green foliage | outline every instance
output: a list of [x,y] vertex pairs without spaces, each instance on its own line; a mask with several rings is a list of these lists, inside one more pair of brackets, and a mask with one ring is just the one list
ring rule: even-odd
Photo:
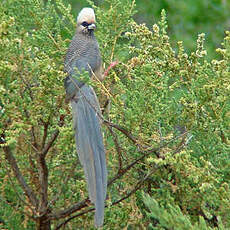
[[[131,143],[129,139],[119,131],[112,129],[118,143],[108,130],[104,128],[104,138],[110,179],[128,165],[142,155],[144,150],[163,145],[159,152],[160,158],[151,154],[128,171],[124,176],[109,187],[104,229],[118,229],[128,227],[146,228],[151,221],[152,229],[173,228],[178,222],[178,229],[188,227],[192,229],[214,229],[217,225],[221,230],[230,228],[229,200],[230,194],[229,154],[230,150],[230,87],[230,33],[227,31],[221,48],[216,51],[220,56],[219,61],[210,57],[205,48],[205,37],[203,33],[198,36],[195,48],[189,54],[185,51],[188,47],[186,42],[175,42],[168,34],[165,10],[161,14],[161,20],[150,29],[144,24],[138,24],[132,19],[135,12],[135,2],[127,0],[105,0],[99,7],[90,1],[96,12],[98,29],[96,33],[103,59],[106,68],[113,60],[119,60],[119,64],[111,70],[104,83],[94,83],[102,106],[109,100],[109,106],[103,114],[106,119],[125,127],[136,139],[136,144]],[[39,182],[37,154],[58,129],[59,135],[54,145],[49,152],[46,159],[49,172],[49,209],[59,210],[87,197],[82,168],[76,158],[70,109],[64,102],[63,80],[66,76],[63,72],[63,58],[75,28],[75,21],[72,15],[70,6],[65,6],[61,0],[52,1],[30,0],[3,0],[0,4],[0,107],[0,134],[4,134],[6,145],[10,146],[27,182],[39,198]],[[21,188],[14,177],[1,152],[1,181],[0,186],[1,196],[0,203],[5,208],[0,210],[1,217],[6,218],[10,213],[14,213],[12,221],[8,221],[4,227],[14,229],[23,223],[26,229],[34,229],[33,221],[22,213],[31,215],[31,211],[19,197],[25,197]],[[152,196],[145,199],[138,193],[115,206],[111,205],[132,190],[139,180],[146,178],[141,188]],[[70,229],[82,228],[92,229],[92,213],[79,218],[75,218],[66,226]],[[169,14],[169,30],[174,21]],[[54,220],[51,226],[56,226],[61,222]],[[146,215],[146,206],[150,209],[151,213]],[[14,211],[10,204],[19,208]],[[54,197],[59,198],[54,202],[50,202]],[[117,150],[117,143],[120,147],[120,154]]]
[[[222,53],[222,60],[207,61],[204,46],[204,34],[199,35],[197,41],[197,49],[189,55],[185,53],[182,43],[178,42],[178,53],[171,47],[169,38],[166,33],[165,15],[163,11],[160,26],[154,24],[152,33],[145,25],[133,24],[132,31],[126,33],[130,40],[129,50],[133,56],[124,67],[121,76],[126,76],[122,81],[126,100],[123,109],[119,108],[114,114],[123,113],[123,123],[141,137],[140,142],[154,145],[172,136],[176,136],[182,128],[188,132],[185,139],[180,143],[175,142],[162,151],[165,159],[155,159],[152,155],[146,162],[146,171],[158,167],[151,180],[153,184],[150,193],[164,204],[177,204],[196,221],[199,215],[203,214],[213,225],[212,220],[216,216],[223,216],[223,222],[229,227],[229,216],[227,207],[229,202],[229,185],[228,170],[225,166],[229,160],[228,154],[229,150],[229,131],[230,127],[229,112],[230,107],[229,100],[229,39],[229,32],[227,32],[222,49],[218,51]],[[179,151],[181,145],[185,147],[183,151]],[[124,98],[124,94],[119,96]]]
[[[66,108],[63,104],[64,95],[63,82],[65,75],[63,72],[63,60],[68,42],[65,36],[68,33],[70,37],[74,28],[74,20],[70,14],[70,8],[65,7],[61,1],[56,1],[55,5],[50,1],[31,1],[25,0],[15,1],[1,1],[0,6],[1,21],[0,26],[0,67],[1,75],[0,82],[1,88],[0,101],[2,102],[4,111],[1,115],[0,134],[4,133],[4,138],[9,146],[14,149],[14,153],[22,172],[25,177],[27,182],[35,191],[38,195],[38,180],[36,159],[37,155],[36,152],[42,150],[46,140],[41,138],[50,138],[54,131],[59,128],[60,117],[64,114],[67,114]],[[66,126],[62,128],[61,134],[59,140],[64,144],[57,144],[57,147],[52,150],[48,160],[48,167],[51,171],[49,179],[50,186],[49,190],[51,197],[63,187],[62,182],[55,179],[64,175],[59,168],[63,161],[67,165],[64,170],[72,167],[73,159],[69,160],[74,154],[68,152],[64,150],[73,143],[71,121],[71,115],[66,117]],[[3,203],[4,207],[8,203],[6,211],[2,217],[7,220],[10,215],[7,214],[8,210],[12,211],[11,204],[15,201],[14,207],[19,206],[19,211],[26,212],[30,212],[18,196],[25,198],[22,190],[19,190],[15,179],[11,173],[5,171],[8,176],[0,189],[3,192],[6,188],[9,197],[3,197],[9,201]],[[31,229],[31,221],[26,215],[22,215],[18,220],[17,226],[12,227],[13,220],[5,223],[9,225],[9,229],[19,229],[22,223],[26,223],[22,226],[27,229]],[[1,161],[3,161],[3,156],[1,153]],[[65,202],[63,196],[61,203]],[[4,163],[3,167],[9,167]],[[14,190],[16,185],[17,194]],[[47,123],[48,130],[45,128]]]
[[[149,146],[154,146],[179,135],[185,131],[186,133],[184,138],[176,140],[161,151],[161,155],[165,155],[165,159],[157,159],[152,155],[131,173],[129,180],[132,184],[132,178],[137,178],[153,169],[157,168],[147,185],[151,188],[149,192],[163,204],[180,205],[183,211],[190,216],[192,221],[198,222],[200,214],[206,217],[211,227],[216,224],[216,216],[221,216],[226,227],[230,226],[228,209],[229,197],[229,174],[226,165],[229,165],[229,131],[230,127],[229,112],[230,107],[229,98],[229,32],[226,33],[222,49],[217,51],[222,54],[222,60],[206,60],[207,52],[204,47],[204,33],[198,36],[196,48],[190,55],[186,53],[182,42],[178,42],[177,53],[172,47],[166,31],[167,27],[164,10],[160,23],[153,25],[153,30],[149,30],[144,24],[139,25],[131,21],[131,30],[126,32],[123,36],[122,47],[129,50],[128,54],[121,57],[117,56],[121,61],[120,66],[112,73],[107,81],[111,87],[112,103],[109,115],[110,119],[129,128],[139,138],[138,143]],[[134,159],[140,155],[123,136],[119,136],[122,147],[128,155],[128,159]],[[99,36],[99,42],[103,45],[106,41],[103,36]],[[116,82],[115,87],[111,82]]]
[[229,1],[213,0],[212,1],[208,0],[166,0],[156,1],[146,0],[144,4],[142,0],[137,0],[137,6],[138,12],[135,19],[139,22],[144,22],[150,27],[160,19],[161,10],[164,9],[167,11],[168,17],[169,32],[173,45],[176,45],[176,42],[182,40],[184,44],[187,51],[190,52],[195,49],[196,45],[195,41],[197,34],[201,33],[205,33],[207,40],[205,44],[208,54],[208,59],[219,56],[215,51],[216,47],[220,47],[220,44],[223,39],[224,31],[229,29],[229,18],[230,3]]
[[[147,0],[144,1],[140,0],[136,0],[136,13],[134,16],[135,21],[139,23],[145,23],[150,28],[160,20],[162,8],[166,10],[168,17],[169,33],[173,46],[175,47],[178,41],[183,41],[186,51],[190,53],[196,48],[196,38],[198,34],[205,33],[206,37],[205,47],[208,53],[207,59],[210,59],[220,57],[214,50],[219,47],[224,35],[224,31],[229,29],[229,23],[230,17],[229,13],[230,9],[230,2],[226,0],[176,0],[163,0],[159,1]],[[77,12],[83,7],[87,6],[86,1],[64,0],[63,1],[72,4],[72,13],[76,16]],[[94,0],[93,3],[101,8],[105,3],[101,0]]]
[[224,228],[222,224],[220,219],[219,218],[220,223],[218,227],[214,228],[208,227],[203,217],[199,217],[199,222],[194,224],[192,224],[190,218],[182,213],[180,208],[177,206],[174,207],[170,205],[166,208],[160,206],[157,201],[150,197],[149,195],[143,194],[143,199],[145,204],[148,208],[150,212],[147,213],[147,216],[151,219],[153,219],[153,222],[157,222],[156,227],[154,227],[150,222],[148,229],[167,229],[188,230],[186,229],[195,230],[208,230],[215,229],[224,230]]

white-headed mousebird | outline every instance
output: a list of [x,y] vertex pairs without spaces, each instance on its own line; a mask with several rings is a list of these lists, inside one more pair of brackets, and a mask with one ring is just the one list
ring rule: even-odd
[[83,8],[80,12],[77,18],[77,23],[76,32],[71,42],[65,58],[64,68],[68,75],[64,83],[66,91],[66,99],[71,103],[75,136],[76,146],[77,152],[81,163],[84,169],[85,176],[87,181],[89,196],[90,200],[95,204],[95,226],[99,227],[103,225],[104,217],[104,209],[107,186],[107,171],[106,166],[105,151],[101,129],[100,112],[100,107],[95,93],[92,87],[80,81],[80,74],[85,71],[87,71],[90,77],[96,76],[99,80],[103,79],[101,71],[101,58],[98,43],[94,35],[95,23],[95,16],[93,8]]

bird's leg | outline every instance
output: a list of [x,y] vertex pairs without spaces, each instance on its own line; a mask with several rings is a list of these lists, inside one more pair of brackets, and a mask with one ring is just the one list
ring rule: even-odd
[[117,61],[113,61],[109,66],[104,73],[105,78],[109,73],[110,70],[116,66],[119,62]]

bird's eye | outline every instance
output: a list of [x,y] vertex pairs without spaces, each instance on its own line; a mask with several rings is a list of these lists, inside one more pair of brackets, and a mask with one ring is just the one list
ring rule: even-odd
[[85,20],[83,23],[81,23],[82,26],[87,27],[88,27],[89,23],[88,24]]

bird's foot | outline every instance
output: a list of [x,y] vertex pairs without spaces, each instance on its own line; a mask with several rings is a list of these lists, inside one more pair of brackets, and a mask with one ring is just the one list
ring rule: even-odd
[[109,66],[104,73],[104,76],[107,76],[108,75],[110,70],[116,66],[119,62],[117,61],[113,61]]

